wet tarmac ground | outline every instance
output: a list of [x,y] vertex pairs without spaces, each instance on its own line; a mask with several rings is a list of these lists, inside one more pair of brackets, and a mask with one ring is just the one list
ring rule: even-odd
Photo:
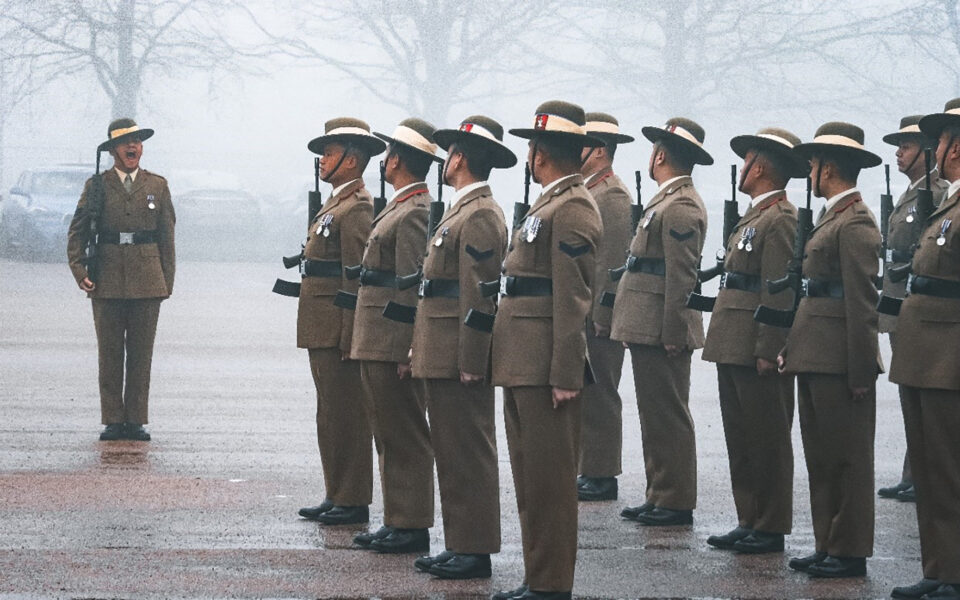
[[[63,264],[0,263],[0,598],[55,597],[88,598],[484,598],[497,589],[516,587],[522,579],[520,536],[502,418],[498,413],[503,549],[493,560],[493,579],[462,582],[441,581],[413,571],[411,555],[378,555],[352,548],[350,539],[361,527],[326,528],[296,517],[298,507],[317,504],[324,496],[314,429],[315,402],[306,353],[295,348],[296,301],[269,293],[278,269],[269,264],[189,263],[179,265],[174,296],[162,306],[154,362],[149,428],[153,442],[100,442],[96,347],[90,306]],[[813,580],[785,568],[788,557],[811,552],[813,545],[805,471],[797,419],[794,424],[795,520],[785,554],[745,556],[709,548],[704,539],[736,525],[717,399],[715,368],[699,359],[694,357],[691,405],[697,428],[699,501],[693,528],[645,528],[617,516],[623,505],[641,503],[644,486],[640,433],[628,360],[624,374],[624,466],[619,501],[581,505],[575,596],[583,598],[884,598],[894,585],[914,582],[921,577],[914,505],[877,499],[875,556],[868,561],[868,577],[841,581]],[[876,466],[878,486],[898,482],[904,447],[897,391],[883,376],[878,391]],[[435,527],[431,529],[432,551],[443,550],[438,501]],[[378,528],[382,507],[377,483],[370,525]]]

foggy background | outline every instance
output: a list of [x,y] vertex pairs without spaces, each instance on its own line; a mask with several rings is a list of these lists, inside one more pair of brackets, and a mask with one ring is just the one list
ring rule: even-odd
[[[91,164],[111,118],[128,115],[157,132],[145,145],[142,167],[167,176],[175,201],[199,178],[210,187],[241,188],[255,197],[261,215],[252,225],[262,259],[294,251],[302,235],[307,190],[313,185],[312,158],[305,143],[322,132],[324,120],[340,115],[358,116],[388,135],[401,118],[419,115],[439,127],[452,127],[469,114],[484,113],[508,127],[530,127],[535,107],[544,100],[562,98],[619,117],[622,131],[639,139],[619,150],[615,168],[632,188],[634,169],[644,171],[644,201],[656,190],[645,174],[650,144],[639,135],[641,126],[662,124],[669,116],[688,116],[703,125],[716,166],[694,170],[695,181],[715,216],[729,191],[730,137],[768,126],[783,126],[808,141],[819,124],[831,120],[848,120],[866,129],[866,147],[894,163],[894,149],[880,141],[906,114],[938,112],[947,99],[960,95],[960,4],[957,0],[873,1],[690,0],[576,1],[336,0],[238,2],[231,0],[0,0],[0,203],[23,169],[66,163]],[[493,175],[495,195],[509,214],[522,192],[522,167]],[[882,168],[862,175],[861,188],[872,205],[882,185]],[[231,259],[230,251],[209,243],[203,258]],[[506,142],[521,158],[527,149],[523,140],[507,135]],[[372,160],[365,177],[376,195],[377,161]],[[709,243],[718,244],[720,219],[713,217]],[[895,194],[906,184],[893,168]],[[178,208],[181,227],[190,219]],[[434,190],[436,173],[427,178]]]

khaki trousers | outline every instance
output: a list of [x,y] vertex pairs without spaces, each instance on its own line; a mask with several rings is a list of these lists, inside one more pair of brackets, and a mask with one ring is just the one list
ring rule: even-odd
[[754,367],[718,364],[719,398],[730,468],[732,486],[739,526],[769,533],[789,534],[792,526],[793,460],[791,433],[794,411],[794,377],[784,375],[758,375]]
[[817,551],[840,557],[872,557],[874,534],[874,444],[876,409],[875,386],[866,398],[856,402],[851,398],[846,375],[801,373],[797,377],[801,433],[809,479],[812,519]]
[[552,403],[552,388],[547,386],[504,388],[504,419],[520,520],[526,582],[533,591],[571,592],[573,586],[577,547],[578,507],[576,483],[582,410],[579,397],[554,409]]
[[499,478],[495,425],[494,387],[485,384],[466,386],[456,380],[442,379],[424,379],[423,383],[426,395],[430,428],[430,437],[435,456],[446,548],[457,553],[470,554],[488,554],[500,552],[500,527]]
[[369,417],[361,388],[359,361],[341,360],[340,348],[318,348],[309,350],[310,367],[317,393],[317,409],[316,416],[317,436],[323,470],[326,497],[338,506],[368,506],[372,500],[372,436]]
[[95,328],[98,344],[99,381],[102,424],[127,423],[148,424],[148,404],[152,356],[161,299],[92,299],[92,305]]
[[692,510],[696,507],[697,485],[697,463],[694,424],[688,405],[690,381],[691,352],[685,352],[675,357],[668,357],[663,347],[631,344],[630,350],[633,367],[646,473],[646,500],[658,507],[676,510]]
[[960,442],[957,437],[960,430],[960,391],[927,389],[903,386],[904,396],[903,403],[909,455],[912,462],[913,479],[917,496],[917,513],[920,535],[921,555],[924,577],[937,579],[944,583],[960,584]]
[[579,470],[581,475],[598,478],[613,477],[621,474],[622,434],[622,402],[618,392],[625,350],[622,343],[594,335],[592,323],[587,328],[587,347],[596,382],[583,388],[581,395],[583,414],[580,462]]
[[415,386],[423,386],[420,380],[400,380],[397,374],[397,363],[380,361],[360,361],[361,380],[371,420],[375,445],[379,459],[379,466],[384,507],[384,525],[402,529],[419,529],[432,527],[434,514],[433,455],[422,392],[415,392]]

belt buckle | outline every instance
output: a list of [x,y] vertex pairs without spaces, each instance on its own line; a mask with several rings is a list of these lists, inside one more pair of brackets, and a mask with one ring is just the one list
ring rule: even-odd
[[418,290],[418,297],[423,298],[424,296],[426,287],[429,280],[425,279],[421,279]]
[[637,264],[638,257],[631,255],[627,258],[626,266],[628,271],[634,271]]
[[885,250],[885,261],[889,263],[894,262],[893,259],[894,250],[889,248]]
[[805,277],[802,281],[801,288],[802,296],[809,296],[809,279]]
[[119,245],[130,245],[134,244],[134,232],[119,232]]
[[725,272],[721,274],[721,275],[719,287],[723,290],[725,288],[727,283],[728,274],[729,273]]
[[302,258],[299,263],[299,271],[301,276],[304,277],[306,276],[306,261]]
[[507,277],[503,277],[500,281],[500,295],[505,296],[510,295],[508,294],[507,283],[508,279]]
[[908,277],[906,287],[906,294],[909,294],[908,295],[912,293],[912,287],[914,282],[915,276],[914,274],[910,274]]

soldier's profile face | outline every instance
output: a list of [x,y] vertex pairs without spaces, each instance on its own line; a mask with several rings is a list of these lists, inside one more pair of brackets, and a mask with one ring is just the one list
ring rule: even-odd
[[143,149],[142,142],[139,138],[132,138],[116,145],[111,151],[115,165],[125,172],[131,172],[139,168],[139,164],[142,154]]
[[904,140],[899,142],[896,154],[898,168],[901,172],[905,172],[913,164],[921,150],[921,145],[916,141],[908,140]]
[[320,157],[320,169],[321,177],[325,182],[331,174],[333,170],[338,164],[345,149],[341,144],[335,143],[328,143],[323,148],[323,152]]

